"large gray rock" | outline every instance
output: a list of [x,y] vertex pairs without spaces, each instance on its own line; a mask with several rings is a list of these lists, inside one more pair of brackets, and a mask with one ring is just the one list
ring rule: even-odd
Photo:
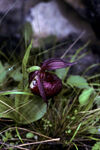
[[[93,37],[93,32],[88,24],[76,15],[76,13],[68,7],[65,7],[65,4],[60,0],[53,0],[46,2],[48,1],[43,2],[43,0],[14,0],[0,0],[0,34],[3,35],[18,35],[19,32],[22,27],[23,24],[26,20],[25,21],[26,15],[27,17],[30,21],[33,27],[34,35],[37,39],[41,37],[46,37],[52,35],[58,36],[57,37],[58,39],[62,39],[66,37],[70,34],[77,33],[75,34],[80,34],[83,30],[86,31],[86,37]],[[30,16],[29,14],[30,8],[31,10]]]
[[42,37],[47,37],[51,35],[55,35],[59,41],[60,38],[60,40],[66,38],[71,34],[77,34],[77,35],[81,34],[84,30],[86,34],[84,34],[85,39],[87,39],[95,36],[89,24],[83,20],[72,10],[70,10],[70,7],[64,5],[63,1],[55,0],[56,1],[51,0],[53,1],[46,2],[42,2],[38,4],[34,7],[31,10],[30,16],[27,17],[27,19],[32,25],[34,33],[34,38],[38,39]]

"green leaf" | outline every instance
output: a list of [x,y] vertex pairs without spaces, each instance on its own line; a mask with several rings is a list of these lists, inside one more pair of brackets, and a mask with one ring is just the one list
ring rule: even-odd
[[22,73],[20,72],[20,68],[19,68],[15,70],[10,74],[10,78],[11,77],[16,81],[21,81],[22,79]]
[[93,88],[89,88],[84,90],[83,91],[79,97],[79,102],[81,106],[86,105],[89,101],[89,99],[92,94],[93,92],[94,94],[94,89]]
[[100,150],[100,142],[96,142],[92,148],[92,150]]
[[[100,133],[99,129],[100,131],[99,127],[94,127],[96,126],[92,127],[87,131],[91,134],[94,134],[97,135],[95,134],[100,135]],[[98,118],[98,120],[99,120],[99,119]]]
[[32,96],[34,94],[27,92],[15,91],[2,91],[4,92],[0,92],[0,95],[9,95],[13,94],[20,95],[18,94],[25,95],[31,95]]
[[5,96],[0,96],[0,118],[8,118],[12,119],[16,117],[15,116],[13,112],[15,111],[14,108],[14,101],[9,98]]
[[97,104],[97,108],[99,108],[100,106],[100,96],[98,94],[95,98],[94,103]]
[[[1,96],[0,105],[0,117],[10,118],[12,119],[19,124],[19,123],[22,124],[28,124],[35,121],[39,119],[46,113],[47,107],[46,103],[44,103],[44,101],[39,97],[32,94],[28,92],[21,92],[13,91],[10,91],[6,92],[1,92],[0,94],[1,94],[0,98]],[[5,96],[3,95],[7,95],[9,94],[19,94],[23,95],[18,98],[17,96],[16,101],[9,99]],[[30,100],[29,96],[32,95],[31,99]]]
[[7,69],[5,69],[5,68],[0,61],[0,84],[2,84],[6,77],[7,73]]
[[34,134],[30,132],[26,134],[26,138],[33,138],[34,136]]
[[32,39],[33,33],[32,27],[30,23],[28,22],[26,22],[23,27],[22,32],[23,37],[24,37],[25,42],[25,46],[27,46],[31,39]]
[[[25,98],[20,94],[16,94],[15,97],[15,107],[17,107],[17,110],[20,102],[21,101]],[[17,87],[18,91],[22,91],[20,90],[23,89],[23,81],[24,80],[20,81]],[[25,87],[23,92],[28,93],[29,93],[29,91],[25,90]],[[25,96],[29,98],[29,95],[28,94]],[[28,87],[28,86],[27,85],[27,87]],[[33,95],[34,94],[32,94],[32,95]],[[31,93],[30,93],[30,94],[31,94]]]
[[32,95],[34,96],[30,99],[26,99],[23,97],[24,98],[23,101],[17,101],[19,102],[16,108],[15,105],[15,101],[5,96],[0,96],[0,118],[8,118],[12,119],[19,124],[19,123],[22,124],[28,124],[38,120],[45,114],[47,110],[47,106],[40,97]]
[[24,144],[23,140],[22,139],[18,130],[16,126],[16,133],[18,137],[22,144],[23,143]]
[[44,103],[42,99],[39,97],[34,95],[31,99],[26,99],[28,100],[24,102],[24,98],[22,103],[21,101],[20,104],[19,109],[18,111],[20,115],[18,115],[16,122],[22,124],[28,124],[38,120],[42,117],[43,117],[43,116],[46,112],[47,111],[47,107],[46,103]]
[[82,89],[89,88],[89,86],[85,78],[82,77],[78,75],[71,75],[67,80],[67,84],[68,84],[72,87],[76,87]]
[[23,59],[22,62],[22,71],[24,80],[26,77],[27,79],[27,67],[26,69],[28,61],[30,53],[30,51],[32,47],[32,40],[31,42],[27,49]]
[[58,69],[56,70],[56,74],[59,78],[63,80],[66,76],[66,68],[61,68],[63,69]]

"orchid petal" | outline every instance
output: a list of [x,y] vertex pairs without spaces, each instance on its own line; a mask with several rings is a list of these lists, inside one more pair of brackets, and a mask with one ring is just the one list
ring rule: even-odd
[[47,104],[48,106],[48,100],[47,102],[46,96],[42,82],[40,77],[40,73],[38,73],[37,77],[37,81],[38,87],[40,94],[43,99]]
[[64,61],[63,59],[57,58],[52,58],[50,59],[49,59],[43,62],[42,67],[41,65],[41,70],[53,70],[63,68],[67,68],[65,67],[71,66],[77,63],[75,62],[72,63]]
[[29,75],[29,83],[31,83],[31,82],[35,77],[38,73],[38,71],[33,71],[35,72],[31,72]]

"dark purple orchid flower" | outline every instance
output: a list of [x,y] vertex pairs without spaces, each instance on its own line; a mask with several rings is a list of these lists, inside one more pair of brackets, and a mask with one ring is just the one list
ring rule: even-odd
[[40,68],[40,70],[36,70],[36,71],[30,73],[29,76],[29,80],[30,88],[33,93],[42,97],[47,104],[48,104],[48,99],[53,97],[55,96],[61,91],[62,87],[62,83],[61,79],[58,78],[57,75],[54,74],[47,71],[63,68],[67,68],[65,67],[71,66],[77,63],[68,63],[65,61],[61,59],[57,58],[52,58],[50,59],[49,59],[43,62]]

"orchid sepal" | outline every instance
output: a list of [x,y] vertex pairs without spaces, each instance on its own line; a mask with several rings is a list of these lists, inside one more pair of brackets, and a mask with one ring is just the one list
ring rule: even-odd
[[76,62],[71,62],[73,63],[67,62],[65,60],[58,58],[52,58],[50,59],[49,59],[43,62],[42,67],[41,65],[41,70],[45,70],[43,71],[47,70],[47,71],[59,69],[69,67],[76,64]]
[[33,66],[27,69],[27,71],[28,73],[36,71],[42,69],[38,66]]

